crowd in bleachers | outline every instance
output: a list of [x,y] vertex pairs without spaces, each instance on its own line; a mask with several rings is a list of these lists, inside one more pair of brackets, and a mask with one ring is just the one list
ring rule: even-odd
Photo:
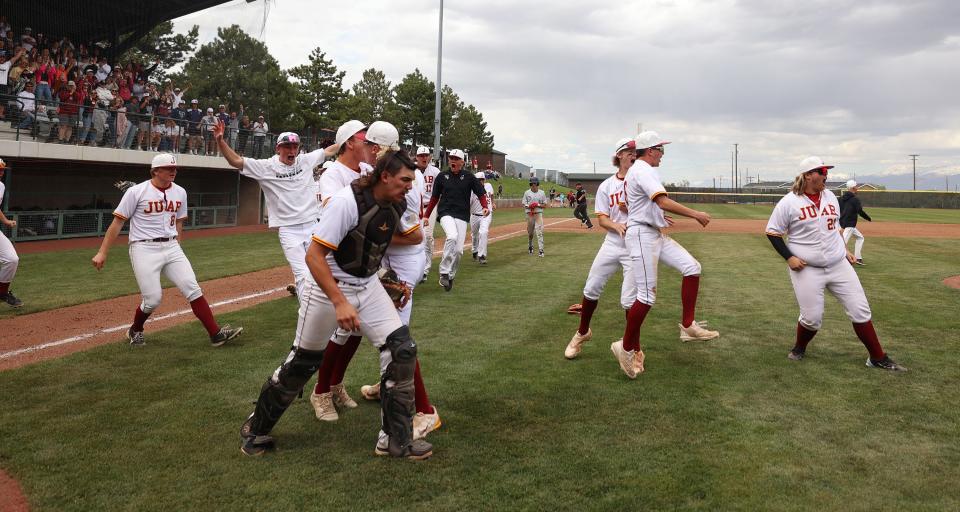
[[234,149],[258,158],[271,154],[267,140],[269,127],[262,114],[252,120],[242,103],[231,109],[226,105],[200,105],[197,99],[188,100],[189,84],[182,87],[169,81],[162,82],[154,77],[159,61],[149,64],[136,61],[119,62],[96,43],[71,41],[69,37],[52,37],[23,26],[17,33],[5,16],[0,16],[0,121],[41,141],[153,151],[165,151],[212,155],[219,154],[210,129],[218,118],[226,124],[229,141]]

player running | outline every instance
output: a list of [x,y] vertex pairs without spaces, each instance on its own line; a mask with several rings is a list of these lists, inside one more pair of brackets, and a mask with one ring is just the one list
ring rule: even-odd
[[483,209],[476,195],[470,195],[471,211],[471,217],[470,221],[471,231],[471,239],[472,257],[474,261],[478,261],[482,265],[486,265],[487,261],[487,254],[489,230],[492,220],[492,213],[496,208],[493,196],[493,186],[486,182],[486,175],[484,171],[476,172],[476,176],[484,188],[486,192],[487,203],[490,209],[490,215],[483,215]]
[[187,195],[184,189],[174,183],[177,173],[177,160],[172,154],[160,153],[151,160],[151,179],[127,188],[114,214],[114,219],[107,231],[98,253],[92,259],[92,264],[98,271],[104,267],[111,247],[125,223],[129,220],[129,256],[142,297],[141,305],[136,309],[133,323],[126,333],[131,345],[144,345],[144,324],[150,315],[160,304],[162,298],[161,273],[176,285],[208,332],[212,346],[217,347],[238,336],[244,328],[219,327],[197,281],[195,274],[178,241],[182,236],[183,221],[187,216]]
[[864,237],[857,227],[858,216],[872,222],[870,216],[863,210],[861,202],[857,195],[859,187],[855,180],[848,180],[846,183],[847,190],[839,200],[840,208],[840,217],[839,221],[845,247],[848,243],[851,237],[855,238],[854,250],[855,264],[863,266],[862,251],[864,243]]
[[[422,173],[424,181],[424,188],[422,203],[424,209],[429,202],[432,195],[433,185],[440,171],[436,166],[432,165],[430,157],[431,153],[430,148],[423,146],[417,148],[416,157],[416,164],[418,169]],[[424,236],[423,248],[425,259],[425,264],[421,283],[426,281],[429,274],[432,263],[434,247],[434,230],[437,223],[437,210],[433,210],[429,217],[424,218],[422,221]]]
[[247,455],[259,455],[274,448],[274,440],[269,434],[289,406],[324,359],[324,352],[336,330],[361,331],[379,351],[382,389],[381,412],[382,429],[375,447],[375,454],[421,460],[432,456],[432,446],[425,441],[412,439],[412,422],[414,406],[413,377],[416,364],[417,346],[377,277],[382,256],[399,230],[407,191],[411,189],[415,181],[414,165],[402,151],[393,151],[381,158],[373,172],[327,198],[321,220],[317,223],[306,261],[314,280],[308,283],[299,312],[294,346],[284,362],[263,385],[254,410],[241,427],[241,451]]
[[825,187],[829,168],[819,157],[809,156],[801,162],[790,192],[777,203],[766,227],[766,235],[778,253],[787,261],[790,277],[800,309],[795,345],[788,355],[789,360],[799,361],[805,357],[806,348],[821,327],[824,308],[824,289],[828,290],[840,302],[853,325],[854,331],[869,353],[865,366],[893,371],[907,371],[883,351],[871,320],[872,314],[862,286],[852,266],[856,259],[847,249],[838,228],[840,207],[834,194]]
[[572,309],[580,313],[580,325],[563,353],[567,359],[574,359],[580,354],[583,344],[592,338],[591,319],[606,283],[615,272],[622,269],[621,304],[626,311],[630,309],[637,295],[636,284],[631,269],[631,262],[624,237],[627,226],[627,209],[625,201],[624,180],[628,171],[636,159],[635,140],[628,138],[618,140],[612,160],[617,172],[602,182],[598,188],[595,201],[595,211],[600,227],[607,230],[604,241],[591,266],[584,289],[581,303]]
[[436,207],[441,226],[445,233],[443,256],[440,263],[440,284],[448,293],[452,288],[462,254],[470,213],[470,204],[469,197],[471,193],[477,196],[480,202],[484,216],[489,215],[486,192],[474,174],[467,172],[462,172],[465,156],[462,150],[455,149],[450,151],[448,158],[450,169],[439,174],[436,179],[429,204],[424,214],[425,220],[424,225],[429,231],[432,227],[428,220]]
[[530,189],[524,192],[522,199],[522,206],[527,212],[528,254],[533,255],[533,240],[535,235],[537,240],[539,249],[539,257],[544,257],[543,215],[542,214],[547,201],[545,193],[539,189],[539,179],[535,176],[531,176],[529,180]]
[[276,140],[276,154],[268,159],[243,158],[235,152],[224,138],[225,124],[219,119],[213,127],[213,135],[220,152],[231,166],[240,170],[240,174],[256,180],[263,190],[269,216],[269,228],[277,228],[281,247],[294,275],[296,294],[299,298],[310,275],[305,262],[306,250],[309,246],[312,230],[318,216],[313,170],[325,158],[323,149],[300,155],[300,139],[296,133],[288,132],[281,133]]
[[[24,303],[10,291],[10,285],[14,278],[19,264],[19,258],[13,245],[7,237],[0,231],[0,300],[13,308],[21,308]],[[6,217],[0,208],[0,222],[12,229],[16,228],[17,222]],[[0,158],[0,180],[4,177],[7,164]],[[0,181],[0,206],[2,206],[5,192],[5,187],[4,182]]]
[[655,302],[658,266],[660,261],[683,274],[681,288],[682,316],[680,325],[680,341],[709,340],[719,337],[719,332],[707,330],[694,320],[701,266],[680,244],[660,231],[669,225],[663,211],[692,218],[705,227],[711,220],[707,213],[690,209],[669,198],[657,172],[667,144],[655,131],[645,131],[635,138],[636,160],[627,173],[624,187],[628,209],[628,218],[625,239],[630,256],[637,295],[628,313],[623,338],[613,343],[611,349],[624,373],[632,379],[644,371],[644,355],[639,342],[640,329],[647,313]]

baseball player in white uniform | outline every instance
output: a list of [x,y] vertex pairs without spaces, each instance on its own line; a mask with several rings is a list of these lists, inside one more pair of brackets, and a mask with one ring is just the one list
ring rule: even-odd
[[259,455],[275,447],[270,432],[322,361],[330,339],[337,329],[362,332],[380,352],[382,428],[375,449],[375,454],[421,460],[432,456],[432,446],[425,441],[412,439],[412,424],[414,408],[413,377],[418,347],[377,277],[382,256],[399,228],[404,211],[405,195],[415,182],[414,165],[402,151],[392,151],[383,156],[372,173],[327,198],[321,219],[317,224],[307,256],[307,263],[314,280],[308,284],[301,303],[293,348],[284,362],[264,383],[254,411],[241,427],[241,451],[248,455]]
[[798,361],[804,358],[807,345],[821,327],[824,308],[824,289],[828,290],[841,303],[858,337],[869,352],[866,366],[893,371],[906,371],[883,351],[871,320],[871,311],[862,286],[852,265],[856,259],[847,250],[839,229],[840,207],[835,195],[825,187],[829,168],[819,157],[811,156],[800,162],[798,174],[789,193],[780,200],[772,213],[766,228],[767,236],[779,254],[787,261],[790,277],[800,309],[795,347],[788,354],[788,359]]
[[663,212],[665,211],[692,218],[705,227],[711,220],[707,213],[690,209],[669,198],[657,172],[668,141],[663,140],[655,131],[645,131],[635,138],[636,160],[627,173],[624,186],[628,211],[627,229],[625,235],[626,246],[631,258],[632,270],[637,289],[637,295],[627,315],[627,321],[623,338],[613,343],[611,349],[625,374],[632,379],[644,371],[644,355],[639,342],[639,332],[646,315],[655,302],[658,265],[660,261],[679,271],[683,277],[681,286],[682,318],[679,325],[681,341],[710,340],[719,336],[718,332],[705,329],[694,320],[701,265],[679,244],[660,230],[670,225]]
[[[424,180],[424,196],[422,202],[424,209],[429,202],[432,194],[434,182],[441,171],[436,166],[432,165],[430,157],[431,153],[430,148],[423,146],[417,148],[416,159],[416,163],[418,170],[422,172]],[[437,223],[437,210],[433,210],[429,217],[425,218],[422,222],[424,233],[423,249],[425,258],[425,265],[421,282],[425,282],[428,276],[432,264],[434,245],[434,230]]]
[[547,203],[547,198],[545,193],[539,189],[539,179],[535,176],[531,176],[529,180],[530,189],[524,192],[522,199],[522,205],[527,213],[528,253],[533,255],[533,241],[535,235],[536,237],[539,249],[539,257],[544,257],[543,214],[543,210]]
[[197,281],[195,274],[178,241],[182,236],[183,221],[187,216],[187,195],[184,189],[174,183],[177,172],[177,163],[174,155],[162,152],[153,158],[151,166],[151,178],[127,189],[114,213],[114,219],[107,231],[98,253],[92,259],[93,266],[99,270],[106,264],[109,249],[116,239],[124,224],[129,220],[129,256],[143,300],[135,313],[133,323],[126,333],[131,345],[144,345],[144,324],[149,316],[160,304],[162,298],[161,273],[176,285],[208,332],[212,346],[220,346],[239,335],[244,328],[219,327]]
[[624,180],[629,169],[636,159],[635,142],[630,138],[624,138],[617,142],[613,158],[613,165],[618,168],[617,172],[602,182],[596,191],[595,210],[599,225],[607,231],[604,241],[595,258],[590,269],[583,292],[583,297],[579,308],[580,322],[578,329],[566,347],[564,354],[567,359],[574,359],[580,354],[583,344],[592,338],[590,322],[606,283],[615,272],[622,268],[621,305],[628,312],[637,296],[636,285],[631,269],[631,262],[624,237],[627,225],[627,211],[624,187]]
[[470,221],[471,231],[471,239],[472,255],[473,259],[483,265],[487,264],[487,255],[489,228],[492,222],[492,218],[493,212],[496,208],[492,185],[486,182],[486,176],[484,171],[476,172],[476,176],[483,186],[486,193],[486,201],[489,207],[489,215],[483,216],[483,209],[479,201],[475,195],[471,195],[471,217]]
[[320,149],[304,154],[300,154],[300,138],[295,132],[284,132],[278,136],[275,147],[277,153],[269,159],[256,159],[242,157],[235,152],[224,138],[225,124],[218,119],[213,128],[213,135],[221,153],[231,166],[240,170],[240,174],[256,180],[263,191],[269,213],[269,228],[278,228],[279,240],[285,256],[293,272],[297,298],[301,295],[309,275],[305,260],[306,250],[309,246],[312,229],[318,218],[316,186],[313,180],[313,168],[325,159],[324,150]]
[[[10,240],[0,231],[0,300],[14,308],[20,308],[24,304],[10,290],[10,285],[14,278],[19,264],[19,258]],[[6,187],[2,180],[4,178],[7,166],[4,161],[0,158],[0,206],[2,206],[4,200]],[[17,222],[6,217],[0,208],[0,222],[12,229],[16,228]]]

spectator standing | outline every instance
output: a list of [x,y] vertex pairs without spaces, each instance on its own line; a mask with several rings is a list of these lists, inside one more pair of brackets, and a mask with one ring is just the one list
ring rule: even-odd
[[68,143],[72,136],[73,128],[77,125],[79,108],[83,99],[81,94],[77,89],[74,81],[69,81],[64,89],[61,90],[58,96],[59,102],[59,115],[60,123],[58,135],[58,141],[62,143]]
[[503,187],[502,183],[498,185],[498,189],[497,196],[498,194],[498,199],[502,198],[503,191]]
[[107,59],[104,57],[100,57],[98,61],[97,71],[95,75],[97,80],[102,82],[106,80],[110,75],[112,68],[107,62]]
[[114,108],[116,112],[115,129],[116,133],[114,147],[116,148],[120,148],[126,139],[127,132],[130,124],[127,119],[127,109],[125,101],[120,97],[116,97],[114,100]]
[[260,159],[262,156],[262,152],[265,138],[269,128],[262,115],[261,114],[253,125],[254,149],[254,159]]
[[213,135],[213,126],[216,125],[217,119],[212,108],[208,107],[205,115],[201,121],[201,129],[204,142],[204,154],[208,156],[215,155],[215,143]]
[[200,136],[200,122],[203,118],[203,114],[198,107],[198,100],[194,98],[191,102],[191,109],[187,111],[188,131],[188,146],[191,153],[196,155],[202,145],[202,140]]
[[32,35],[32,29],[29,27],[25,27],[21,36],[21,46],[29,52],[36,46],[36,39]]
[[171,118],[175,121],[177,129],[173,147],[176,152],[181,152],[181,136],[186,132],[187,116],[187,111],[185,107],[185,103],[181,100],[171,112]]
[[139,129],[138,125],[140,118],[140,101],[134,96],[132,96],[125,104],[126,110],[127,126],[120,145],[120,149],[130,149],[134,141]]
[[54,82],[56,78],[56,69],[48,56],[45,56],[41,58],[35,77],[36,83],[35,92],[36,100],[49,103],[53,101],[53,98],[51,86]]
[[186,88],[182,89],[178,87],[174,87],[172,95],[172,105],[177,106],[186,103],[183,101],[183,97],[190,88],[189,84]]
[[[20,60],[26,51],[20,47],[9,61],[7,57],[6,53],[0,54],[0,94],[10,94],[10,89],[8,85],[9,78],[9,73],[14,63]],[[0,119],[4,116],[5,113],[6,101],[0,102]]]
[[239,114],[235,111],[231,112],[229,119],[228,126],[229,131],[228,134],[228,138],[229,146],[236,151],[237,145],[238,135],[240,124],[240,120],[244,115],[244,108],[242,104],[240,104],[240,110]]
[[241,115],[240,130],[237,137],[238,143],[238,150],[241,155],[245,154],[246,145],[252,129],[252,124],[248,116],[244,115]]
[[154,106],[153,99],[150,93],[145,92],[140,102],[140,113],[138,125],[138,133],[135,149],[146,149],[145,146],[149,146],[151,134],[151,120],[154,115]]
[[33,84],[28,82],[23,90],[19,93],[17,97],[21,105],[21,119],[18,128],[24,130],[31,129],[35,120],[36,108],[36,103]]

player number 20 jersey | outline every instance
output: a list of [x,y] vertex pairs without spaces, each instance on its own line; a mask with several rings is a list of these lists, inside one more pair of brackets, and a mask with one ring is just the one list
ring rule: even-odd
[[821,193],[819,207],[808,197],[790,192],[777,203],[766,227],[766,234],[788,237],[787,244],[792,253],[813,267],[825,267],[842,261],[847,253],[839,229],[839,205],[835,195],[830,190],[825,190]]

